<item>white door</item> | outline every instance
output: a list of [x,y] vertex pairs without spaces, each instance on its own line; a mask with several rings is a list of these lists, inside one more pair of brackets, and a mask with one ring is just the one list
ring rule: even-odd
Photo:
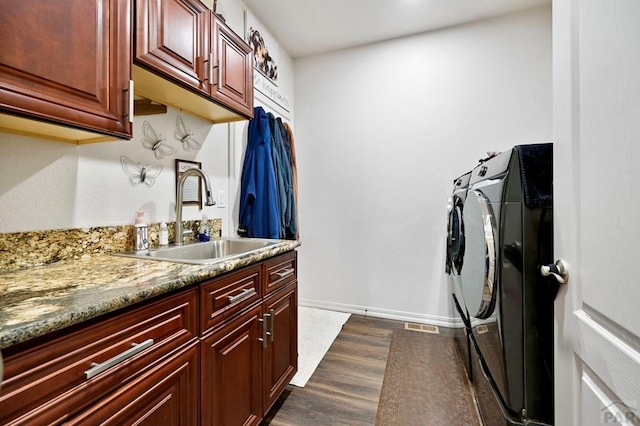
[[555,373],[556,426],[619,424],[640,425],[640,344],[640,0],[553,0],[554,100],[554,233],[556,257],[567,261],[570,277],[567,285],[562,288],[556,299],[556,350]]

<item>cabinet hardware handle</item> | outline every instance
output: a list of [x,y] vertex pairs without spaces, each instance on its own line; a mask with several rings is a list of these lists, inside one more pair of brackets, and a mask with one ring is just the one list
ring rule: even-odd
[[209,54],[209,84],[210,86],[214,84],[213,79],[213,54],[211,51]]
[[280,276],[278,277],[283,278],[293,273],[294,272],[294,268],[288,268],[290,269],[286,269],[280,272],[276,272],[273,274]]
[[154,339],[148,339],[139,344],[132,343],[130,348],[119,354],[102,363],[92,363],[90,369],[84,372],[87,380],[106,370],[130,358],[154,344]]
[[263,348],[267,347],[268,340],[267,336],[271,334],[267,331],[267,326],[266,321],[270,315],[271,314],[263,314],[263,318],[258,319],[258,320],[261,324],[262,332],[261,330],[262,336],[257,339],[263,344]]
[[203,56],[197,56],[196,61],[196,72],[199,82],[201,83],[206,80],[206,75],[202,75],[206,72],[205,68],[206,59],[205,61]]
[[233,296],[228,296],[228,301],[229,303],[233,303],[244,298],[249,296],[255,293],[255,289],[253,288],[249,288],[247,289],[243,289],[243,291],[237,295]]
[[126,94],[124,99],[124,103],[127,109],[125,116],[128,118],[129,123],[133,123],[134,109],[134,81],[129,79],[129,83],[127,88],[123,89]]
[[130,123],[133,123],[135,110],[134,109],[134,98],[135,100],[134,91],[134,81],[130,79],[129,84],[129,112],[130,110],[129,119]]
[[[264,331],[265,337],[265,343],[267,339],[267,336],[271,336],[271,331],[268,331],[267,328],[267,320],[270,320],[271,318],[271,314],[263,314],[263,318],[265,318],[264,324],[264,328],[265,332]],[[266,342],[264,346],[266,347]]]
[[270,316],[270,339],[273,343],[274,340],[275,332],[275,313],[274,309],[270,309],[269,318]]

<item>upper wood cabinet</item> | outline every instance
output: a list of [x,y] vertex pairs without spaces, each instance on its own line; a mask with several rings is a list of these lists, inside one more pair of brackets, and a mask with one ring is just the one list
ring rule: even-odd
[[131,138],[129,82],[131,78],[131,0],[69,0],[50,2],[35,0],[0,0],[0,130],[43,136],[78,143],[105,140],[101,135],[122,138]]
[[228,122],[251,118],[253,114],[253,73],[251,48],[223,22],[198,0],[135,0],[135,45],[133,75],[136,94],[164,104],[168,104],[213,122]]
[[210,14],[208,8],[197,0],[136,0],[136,29],[135,58],[137,63],[161,73],[178,83],[204,93],[209,93],[209,88],[202,76],[202,61],[209,50],[209,39],[210,29],[209,18]]
[[251,48],[236,34],[214,14],[212,14],[212,37],[211,44],[214,55],[214,67],[218,74],[212,95],[222,103],[230,106],[245,116],[253,116],[253,57]]

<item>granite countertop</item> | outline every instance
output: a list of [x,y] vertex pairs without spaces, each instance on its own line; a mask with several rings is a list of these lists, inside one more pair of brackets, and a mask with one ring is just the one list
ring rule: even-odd
[[0,350],[134,304],[177,289],[184,288],[207,279],[294,249],[300,245],[299,241],[283,241],[252,254],[210,265],[196,265],[116,256],[106,254],[94,256],[87,259],[64,261],[45,266],[9,272],[0,274]]

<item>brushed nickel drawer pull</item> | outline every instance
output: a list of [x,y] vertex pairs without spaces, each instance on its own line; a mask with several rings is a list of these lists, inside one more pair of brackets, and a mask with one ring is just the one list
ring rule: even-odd
[[270,335],[270,332],[267,331],[267,320],[269,316],[270,318],[270,314],[263,314],[263,318],[259,318],[258,320],[261,324],[261,331],[262,337],[257,338],[263,344],[263,348],[266,348],[268,343],[268,338],[266,337]]
[[228,299],[229,303],[233,303],[255,293],[255,289],[253,288],[248,288],[250,289],[245,289],[240,293],[238,295],[232,296],[228,296]]
[[269,312],[271,326],[270,327],[270,340],[273,341],[274,341],[275,331],[275,323],[274,325],[275,319],[275,311],[274,309],[270,309],[270,314]]
[[280,276],[278,277],[283,278],[293,273],[296,270],[293,268],[288,268],[290,269],[286,269],[280,272],[276,272],[273,274]]
[[106,361],[102,363],[92,363],[90,369],[84,372],[87,380],[106,370],[134,356],[147,348],[151,347],[154,343],[154,339],[149,339],[139,344],[132,343],[132,347]]
[[267,325],[266,321],[270,319],[272,320],[272,318],[271,314],[263,314],[263,318],[265,319],[263,324],[264,326],[264,336],[265,342],[264,346],[266,347],[266,344],[267,336],[271,336],[271,331],[267,331]]

